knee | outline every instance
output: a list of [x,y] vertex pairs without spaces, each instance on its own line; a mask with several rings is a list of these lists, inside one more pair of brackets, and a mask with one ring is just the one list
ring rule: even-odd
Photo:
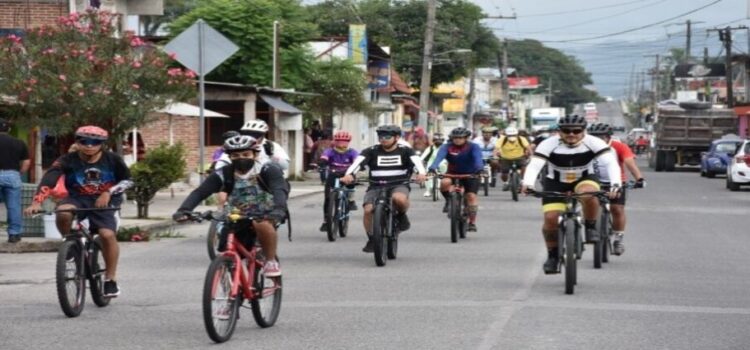
[[374,208],[372,204],[367,204],[363,206],[363,207],[365,214],[372,215]]
[[116,235],[114,231],[113,230],[105,229],[99,229],[98,234],[103,240],[108,241],[115,241],[116,243]]

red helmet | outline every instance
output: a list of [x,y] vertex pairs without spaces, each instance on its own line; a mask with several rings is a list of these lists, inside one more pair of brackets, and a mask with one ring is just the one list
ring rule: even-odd
[[100,127],[92,125],[85,125],[87,126],[82,126],[77,129],[75,133],[75,138],[88,138],[98,140],[106,141],[108,138],[108,132]]
[[339,141],[350,142],[352,138],[352,134],[346,131],[339,131],[334,134],[333,140],[335,141]]

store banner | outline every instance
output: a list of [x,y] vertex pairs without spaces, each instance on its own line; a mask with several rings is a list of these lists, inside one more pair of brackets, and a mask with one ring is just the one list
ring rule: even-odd
[[366,26],[363,24],[350,24],[349,29],[348,56],[355,64],[363,65],[367,64],[368,56],[368,51],[367,49],[368,45],[366,33]]

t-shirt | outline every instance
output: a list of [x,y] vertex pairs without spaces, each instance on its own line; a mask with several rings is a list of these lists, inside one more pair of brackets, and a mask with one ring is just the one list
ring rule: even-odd
[[28,149],[25,143],[5,133],[0,133],[0,147],[3,151],[0,157],[0,170],[13,170],[20,171],[20,162],[29,159],[29,154]]
[[403,146],[399,143],[394,150],[386,151],[382,146],[378,145],[372,146],[363,150],[346,172],[346,174],[354,174],[363,166],[369,167],[370,172],[369,177],[371,181],[384,181],[388,182],[409,181],[415,166],[420,173],[424,174],[425,172],[421,159],[412,148]]
[[103,151],[99,160],[93,163],[89,163],[81,159],[78,152],[69,153],[58,158],[47,171],[44,175],[39,185],[37,195],[34,200],[40,199],[39,203],[44,200],[50,189],[55,187],[57,181],[60,176],[65,176],[65,185],[70,197],[97,197],[106,191],[119,193],[132,186],[129,170],[120,156],[108,151]]
[[488,159],[493,157],[496,145],[497,139],[495,136],[491,137],[489,141],[485,142],[484,137],[480,135],[473,139],[472,142],[480,146],[482,153],[483,159]]
[[535,150],[534,156],[547,160],[547,178],[564,183],[572,183],[589,174],[593,175],[595,171],[594,164],[594,159],[611,150],[603,140],[587,134],[580,143],[574,147],[569,147],[562,142],[559,136],[554,136],[547,139],[538,146]]
[[472,142],[468,142],[460,146],[457,146],[449,142],[441,146],[435,159],[429,167],[430,169],[435,170],[444,159],[448,161],[448,173],[453,174],[475,174],[483,169],[484,165],[480,146]]
[[[622,182],[628,181],[625,173],[624,160],[634,158],[634,155],[630,147],[620,141],[612,140],[609,144],[610,148],[611,148],[615,151],[620,168],[621,172],[621,176]],[[611,180],[605,166],[601,164],[598,160],[595,160],[596,165],[597,169],[597,174],[602,182],[608,183]]]
[[525,156],[525,150],[529,147],[529,143],[525,137],[519,136],[516,137],[516,141],[512,141],[505,136],[501,136],[497,141],[495,147],[500,150],[501,156],[504,159],[512,160],[521,158]]
[[327,148],[321,156],[321,160],[327,160],[328,162],[330,171],[337,173],[342,173],[346,171],[352,164],[356,158],[360,154],[355,150],[350,148],[343,152],[339,152],[333,148]]

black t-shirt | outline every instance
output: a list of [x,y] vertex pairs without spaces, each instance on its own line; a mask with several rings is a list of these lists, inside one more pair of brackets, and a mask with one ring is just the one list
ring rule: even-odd
[[373,181],[385,181],[389,182],[408,181],[411,177],[414,168],[417,162],[421,163],[421,159],[415,153],[413,149],[400,145],[390,152],[385,150],[380,145],[376,145],[363,150],[360,154],[354,161],[353,166],[354,172],[358,171],[360,166],[366,166],[370,169],[369,178]]
[[0,150],[2,150],[2,156],[0,156],[0,170],[14,170],[19,171],[21,161],[28,160],[29,156],[28,148],[24,142],[13,137],[5,133],[0,133]]
[[65,175],[65,186],[71,196],[97,196],[124,181],[130,181],[130,171],[120,156],[114,153],[107,151],[103,151],[101,158],[96,163],[89,163],[82,160],[77,152],[69,153],[58,158],[47,171],[44,175],[39,186],[39,192],[43,192],[45,187],[53,188],[60,176]]

